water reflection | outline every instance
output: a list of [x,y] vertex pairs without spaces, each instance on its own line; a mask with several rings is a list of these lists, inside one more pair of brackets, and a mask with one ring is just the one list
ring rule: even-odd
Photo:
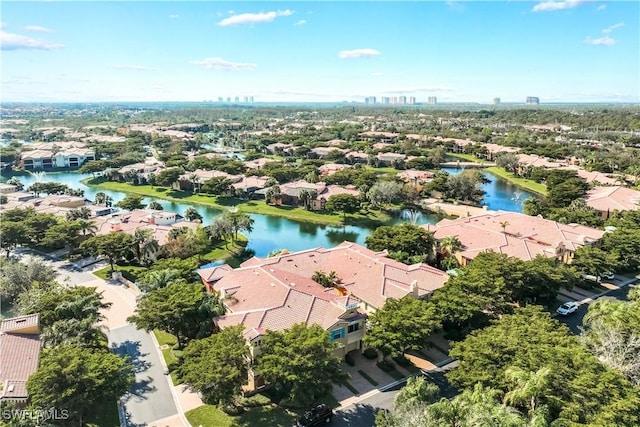
[[351,231],[347,231],[342,229],[331,229],[326,232],[326,236],[329,243],[333,246],[337,245],[345,241],[356,242],[358,241],[359,233]]
[[316,236],[319,227],[317,224],[309,223],[299,223],[299,231],[301,234],[305,234],[311,236]]

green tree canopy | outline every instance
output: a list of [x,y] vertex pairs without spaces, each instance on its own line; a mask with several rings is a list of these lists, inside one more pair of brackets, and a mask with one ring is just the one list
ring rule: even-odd
[[409,349],[420,350],[425,346],[430,335],[440,327],[440,321],[434,304],[409,296],[399,299],[390,298],[386,300],[384,305],[369,316],[367,333],[364,338],[364,343],[379,350],[385,355],[400,356]]
[[317,398],[330,391],[332,383],[340,383],[346,379],[346,375],[341,370],[341,360],[333,354],[338,345],[330,341],[328,332],[317,325],[307,326],[301,323],[283,331],[268,331],[263,340],[261,347],[262,353],[257,362],[257,372],[263,375],[267,382],[274,385],[276,389],[286,394],[291,402],[297,405],[308,406]]
[[247,382],[248,374],[248,362],[249,350],[242,333],[242,324],[224,329],[218,333],[202,339],[191,341],[185,349],[178,370],[179,378],[194,389],[201,393],[206,403],[227,405],[232,404],[242,391],[242,385]]
[[181,282],[177,282],[162,288],[153,290],[144,296],[137,305],[134,315],[128,318],[129,322],[135,323],[138,328],[147,330],[160,329],[175,335],[178,342],[178,346],[182,348],[188,340],[209,336],[213,331],[213,318],[224,314],[224,307],[216,295],[203,292],[203,287],[199,284],[194,285]]
[[81,248],[93,256],[105,256],[109,259],[111,271],[114,271],[114,263],[129,254],[135,246],[135,241],[134,236],[123,232],[112,232],[105,235],[99,235],[91,237],[85,241],[80,246]]
[[137,209],[144,209],[145,205],[142,201],[143,198],[141,196],[133,195],[127,195],[125,198],[115,204],[115,206],[126,210],[131,211]]
[[358,212],[360,208],[360,200],[356,196],[349,194],[337,194],[330,196],[325,205],[325,210],[332,212],[343,212],[343,221],[346,217],[346,214],[350,214]]
[[435,239],[432,233],[421,227],[407,223],[399,225],[377,227],[365,240],[366,248],[376,251],[388,250],[391,257],[396,260],[407,264],[419,262],[424,262],[433,259],[435,248]]
[[94,411],[96,406],[105,402],[115,402],[127,391],[134,381],[133,369],[130,363],[120,357],[105,350],[98,350],[66,345],[62,345],[55,348],[43,350],[40,360],[38,370],[28,379],[27,388],[32,402],[35,406],[43,408],[55,408],[59,411],[66,410],[79,425],[84,425],[88,416]]

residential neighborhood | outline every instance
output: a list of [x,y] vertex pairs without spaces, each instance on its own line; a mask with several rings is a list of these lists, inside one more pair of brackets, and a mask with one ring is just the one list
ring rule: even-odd
[[[2,327],[0,331],[2,404],[24,412],[46,403],[64,409],[65,420],[103,426],[256,425],[261,416],[268,425],[290,425],[311,409],[325,404],[335,425],[386,425],[407,412],[398,399],[418,387],[431,387],[439,397],[429,405],[448,405],[465,400],[476,383],[508,395],[515,389],[506,372],[514,366],[532,375],[549,368],[548,377],[604,378],[632,399],[640,393],[635,373],[606,358],[599,338],[610,325],[594,314],[608,303],[633,312],[637,300],[634,284],[640,274],[638,165],[618,153],[615,142],[592,143],[595,131],[579,137],[569,127],[538,130],[513,119],[512,130],[482,118],[475,119],[493,131],[470,135],[458,120],[448,119],[446,132],[438,128],[444,121],[418,113],[393,121],[385,110],[358,112],[347,124],[322,109],[323,120],[282,111],[277,119],[228,120],[224,111],[202,110],[203,119],[181,122],[178,108],[173,123],[157,111],[155,120],[92,128],[91,113],[83,126],[50,126],[35,133],[20,117],[3,119],[4,160],[0,193]],[[584,394],[596,410],[576,409],[578,401],[549,385],[548,396],[539,396],[554,420],[572,413],[578,425],[608,425],[609,407],[624,400],[614,393],[593,395],[576,383],[571,393]],[[73,381],[95,390],[105,403],[96,411],[45,391],[56,386],[56,376],[72,359],[77,366],[92,364],[99,375],[74,370]],[[524,350],[500,342],[500,328],[532,328],[522,334],[541,334]],[[486,344],[505,359],[490,361],[496,381],[478,380],[477,353]],[[561,369],[541,355],[559,348],[553,339],[563,341],[584,363],[578,367],[564,361]],[[516,412],[523,426],[531,416],[522,402],[506,400],[495,405]],[[621,411],[619,425],[632,425],[640,416],[634,408]],[[527,132],[528,138],[556,138],[532,143],[511,138],[515,132]],[[101,375],[116,378],[109,389],[94,380]],[[523,363],[521,350],[540,356]],[[629,314],[628,329],[638,326]]]

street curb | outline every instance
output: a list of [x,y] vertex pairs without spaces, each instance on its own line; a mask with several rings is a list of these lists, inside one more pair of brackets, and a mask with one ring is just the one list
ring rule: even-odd
[[[176,408],[181,419],[185,426],[192,427],[185,415],[181,405],[179,396],[178,396],[170,374],[164,375],[168,383]],[[146,332],[150,335],[164,371],[169,373],[169,370],[163,355],[160,349],[160,346],[156,338],[154,333],[152,332]]]

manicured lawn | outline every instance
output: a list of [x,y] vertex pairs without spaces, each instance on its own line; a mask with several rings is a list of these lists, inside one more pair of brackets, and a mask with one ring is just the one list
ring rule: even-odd
[[[208,196],[196,194],[159,187],[152,187],[148,185],[142,185],[136,186],[124,183],[106,181],[102,182],[91,179],[83,180],[86,185],[102,189],[162,199],[180,203],[198,204],[208,206],[215,209],[224,210],[230,207],[237,207],[239,211],[272,216],[282,217],[292,220],[329,225],[343,225],[343,217],[342,213],[325,213],[310,211],[300,207],[267,205],[264,201],[252,200],[245,200],[237,198]],[[381,211],[369,211],[346,216],[347,223],[352,224],[364,223],[381,224],[387,222],[390,218],[387,214]]]
[[465,160],[466,161],[481,163],[485,163],[485,160],[477,158],[475,155],[471,154],[455,153],[450,152],[446,153],[447,158],[448,157],[453,157]]
[[[121,272],[125,278],[134,282],[148,271],[148,269],[144,267],[138,266],[126,266],[114,265],[115,270]],[[92,273],[103,280],[108,280],[107,274],[110,272],[110,266],[105,267]]]
[[297,416],[274,404],[271,403],[266,405],[253,407],[247,409],[241,414],[237,416],[232,416],[228,415],[213,405],[205,405],[189,411],[185,415],[192,426],[213,427],[249,427],[260,426],[289,427],[295,423]]
[[543,195],[547,195],[547,189],[545,185],[536,182],[531,180],[514,176],[513,173],[507,172],[503,169],[499,167],[490,167],[485,170],[491,173],[512,183],[521,188]]
[[171,334],[161,330],[155,329],[153,332],[160,346],[165,345],[173,346],[173,345],[177,344],[177,340],[175,336]]

